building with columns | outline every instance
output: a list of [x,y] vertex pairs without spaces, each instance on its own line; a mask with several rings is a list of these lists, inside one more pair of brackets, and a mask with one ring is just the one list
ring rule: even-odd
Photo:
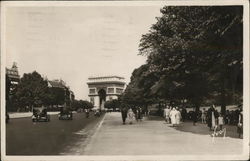
[[88,94],[90,101],[94,106],[94,108],[98,108],[102,110],[104,109],[104,103],[109,100],[117,99],[119,95],[121,95],[123,92],[125,88],[125,80],[123,77],[115,76],[105,76],[101,77],[89,77],[87,83],[89,90],[89,94]]

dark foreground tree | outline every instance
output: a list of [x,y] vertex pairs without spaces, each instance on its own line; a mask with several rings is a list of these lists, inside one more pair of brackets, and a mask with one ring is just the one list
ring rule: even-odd
[[[127,86],[129,90],[143,91],[142,94],[146,96],[171,100],[175,99],[180,100],[186,99],[198,109],[205,99],[213,97],[220,97],[218,102],[222,107],[222,112],[225,112],[225,107],[228,102],[227,99],[232,94],[234,99],[242,97],[242,82],[243,76],[242,71],[242,36],[242,22],[242,6],[168,6],[161,9],[162,16],[157,18],[157,22],[151,26],[149,33],[142,36],[140,46],[140,54],[147,56],[147,64],[148,70],[142,76],[143,80],[139,79]],[[134,84],[140,84],[141,82],[144,86],[134,86]]]

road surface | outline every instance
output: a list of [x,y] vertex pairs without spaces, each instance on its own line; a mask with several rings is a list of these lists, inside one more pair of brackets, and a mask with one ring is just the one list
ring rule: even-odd
[[76,146],[80,142],[83,147],[88,137],[91,136],[103,116],[99,117],[96,117],[92,114],[89,119],[85,117],[85,113],[77,113],[73,115],[73,120],[59,120],[57,115],[51,115],[51,122],[37,122],[33,123],[30,118],[21,118],[11,119],[9,124],[6,125],[6,154],[9,155],[58,155],[66,153],[71,146]]
[[84,113],[75,114],[73,121],[59,121],[56,116],[52,116],[51,122],[47,123],[32,123],[30,118],[14,119],[7,126],[7,154],[12,155],[89,155],[87,156],[96,155],[201,155],[238,155],[242,153],[243,145],[243,139],[237,138],[234,130],[236,126],[227,126],[228,132],[227,137],[223,139],[223,137],[215,137],[214,142],[206,125],[198,123],[197,126],[193,126],[191,122],[184,123],[179,127],[172,127],[160,119],[145,119],[140,122],[135,122],[131,125],[128,124],[124,125],[122,124],[121,115],[119,112],[107,113],[101,117],[95,118],[97,117],[92,116],[87,120]]
[[[145,120],[141,122],[136,122],[130,126],[130,124],[122,125],[121,117],[121,113],[107,113],[101,126],[92,137],[88,145],[82,150],[82,154],[89,155],[235,155],[242,154],[243,140],[235,137],[226,137],[224,140],[223,137],[216,137],[213,142],[211,135],[211,133],[205,125],[198,124],[197,126],[193,126],[190,122],[182,124],[183,127],[174,128],[160,120]],[[231,129],[236,127],[227,127]]]

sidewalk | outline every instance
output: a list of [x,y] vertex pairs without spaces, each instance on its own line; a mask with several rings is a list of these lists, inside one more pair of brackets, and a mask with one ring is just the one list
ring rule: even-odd
[[103,122],[96,132],[92,137],[89,143],[82,153],[86,155],[207,155],[221,155],[226,154],[230,155],[239,154],[242,152],[242,146],[243,140],[241,139],[227,137],[224,139],[221,137],[216,137],[213,143],[211,135],[193,133],[177,130],[169,125],[164,123],[163,121],[145,120],[141,122],[135,122],[131,125],[127,124],[122,126],[121,113],[107,113]]
[[[32,112],[17,112],[13,113],[9,113],[9,115],[10,119],[17,118],[31,117],[33,114]],[[54,112],[48,112],[48,114],[53,115],[55,115],[59,113],[58,111]]]

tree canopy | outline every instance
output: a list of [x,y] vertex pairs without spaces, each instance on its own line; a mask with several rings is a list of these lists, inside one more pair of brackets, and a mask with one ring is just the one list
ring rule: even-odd
[[105,102],[104,107],[108,109],[112,109],[115,110],[116,108],[120,108],[120,103],[121,105],[120,100],[116,99],[112,100],[110,100]]
[[[20,82],[16,87],[15,93],[13,95],[10,103],[8,104],[12,104],[9,106],[16,106],[20,109],[21,108],[27,107],[31,110],[33,106],[39,106],[44,105],[46,106],[63,105],[69,106],[72,100],[70,98],[70,92],[69,88],[51,87],[48,86],[48,81],[41,76],[38,72],[35,71],[31,73],[25,73],[21,79],[20,78]],[[6,77],[6,88],[6,93],[10,90],[9,88],[8,77]]]
[[83,109],[89,109],[93,108],[93,104],[91,102],[82,100],[74,100],[71,105],[73,109],[77,110],[78,109],[82,108]]
[[214,103],[220,103],[225,110],[225,104],[229,103],[227,97],[233,98],[234,102],[237,102],[237,97],[242,96],[243,62],[243,22],[242,20],[243,10],[242,6],[166,6],[161,9],[162,16],[156,18],[157,22],[151,26],[150,31],[142,36],[139,46],[140,55],[147,56],[147,63],[134,71],[131,77],[131,81],[126,90],[124,98],[125,100],[129,97],[127,93],[132,94],[130,101],[137,100],[138,103],[139,98],[148,100],[154,98],[158,100],[162,99],[173,100],[187,100],[193,105],[198,108],[206,99],[210,99],[219,98]]
[[34,71],[34,72],[26,74],[26,72],[23,76],[20,81],[19,85],[17,86],[17,90],[16,95],[17,99],[21,106],[27,106],[31,107],[31,106],[44,104],[46,99],[46,93],[48,90],[48,86],[47,81],[44,80],[38,72]]

